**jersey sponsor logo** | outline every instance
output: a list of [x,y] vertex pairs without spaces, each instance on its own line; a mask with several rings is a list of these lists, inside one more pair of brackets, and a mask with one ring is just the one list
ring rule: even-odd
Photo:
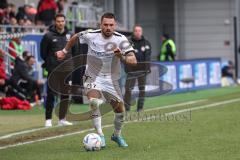
[[111,51],[105,52],[100,52],[92,50],[92,53],[99,57],[112,57],[113,55],[113,51],[109,52]]

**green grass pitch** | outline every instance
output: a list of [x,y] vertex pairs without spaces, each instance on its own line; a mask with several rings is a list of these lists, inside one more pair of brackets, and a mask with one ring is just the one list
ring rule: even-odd
[[[123,130],[123,135],[127,140],[129,147],[124,149],[117,146],[114,142],[110,141],[110,137],[113,129],[112,127],[104,128],[104,132],[106,137],[107,147],[101,151],[95,152],[86,152],[83,147],[82,140],[85,135],[89,132],[33,143],[5,149],[0,149],[0,160],[95,160],[187,160],[235,160],[240,159],[240,101],[230,103],[179,114],[185,114],[185,118],[179,120],[173,119],[163,119],[157,118],[149,120],[140,120],[137,122],[128,121]],[[146,111],[146,115],[152,115],[157,112],[166,113],[177,111],[188,108],[196,108],[240,98],[240,87],[225,88],[205,90],[201,91],[147,98],[145,106],[145,110],[160,108],[169,105],[179,104],[191,101],[204,100],[190,105],[183,105],[175,107],[156,110]],[[15,132],[41,127],[44,123],[44,116],[42,107],[36,107],[29,111],[0,111],[0,137]],[[19,135],[4,139],[0,139],[0,147],[12,144],[45,138],[52,136],[74,132],[89,128],[92,128],[91,121],[86,121],[82,122],[77,122],[74,126],[68,127],[57,127]],[[109,113],[103,117],[103,125],[112,124],[113,114]],[[87,110],[87,106],[72,105],[72,111],[83,111]],[[133,107],[131,114],[135,115],[135,107]],[[57,122],[56,116],[54,119]]]

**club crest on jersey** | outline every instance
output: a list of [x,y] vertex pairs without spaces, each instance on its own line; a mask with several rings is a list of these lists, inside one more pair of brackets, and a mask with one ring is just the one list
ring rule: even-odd
[[68,42],[69,41],[71,37],[71,35],[70,34],[66,34],[66,38]]
[[117,44],[116,44],[112,42],[108,42],[104,47],[105,50],[108,51],[112,51],[117,48]]

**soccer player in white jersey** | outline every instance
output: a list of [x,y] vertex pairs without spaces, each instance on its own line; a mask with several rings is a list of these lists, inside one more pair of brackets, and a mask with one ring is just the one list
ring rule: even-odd
[[85,74],[85,80],[84,84],[85,92],[90,102],[90,106],[93,110],[92,115],[96,117],[93,120],[93,124],[96,129],[97,133],[101,136],[102,142],[102,147],[106,146],[104,135],[102,130],[101,121],[101,114],[99,110],[99,106],[103,103],[103,97],[106,101],[106,102],[111,104],[115,113],[114,126],[114,132],[111,138],[111,140],[115,141],[120,147],[127,147],[128,145],[124,139],[121,135],[121,131],[124,120],[124,104],[121,92],[119,88],[118,81],[120,77],[120,61],[128,65],[136,65],[137,63],[136,58],[134,54],[134,50],[130,44],[125,36],[115,31],[116,27],[116,20],[114,14],[110,13],[105,13],[101,18],[100,30],[87,31],[81,32],[74,35],[66,45],[64,49],[55,53],[59,59],[63,59],[70,49],[79,38],[80,43],[84,43],[88,44],[88,51],[87,64]]

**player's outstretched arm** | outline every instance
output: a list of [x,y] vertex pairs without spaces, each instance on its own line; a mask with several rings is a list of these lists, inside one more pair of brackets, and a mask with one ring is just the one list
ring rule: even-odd
[[69,41],[67,43],[63,50],[57,51],[56,54],[57,58],[60,60],[64,59],[66,54],[68,53],[68,52],[73,46],[76,42],[78,38],[78,34],[75,34],[75,35],[71,37]]

